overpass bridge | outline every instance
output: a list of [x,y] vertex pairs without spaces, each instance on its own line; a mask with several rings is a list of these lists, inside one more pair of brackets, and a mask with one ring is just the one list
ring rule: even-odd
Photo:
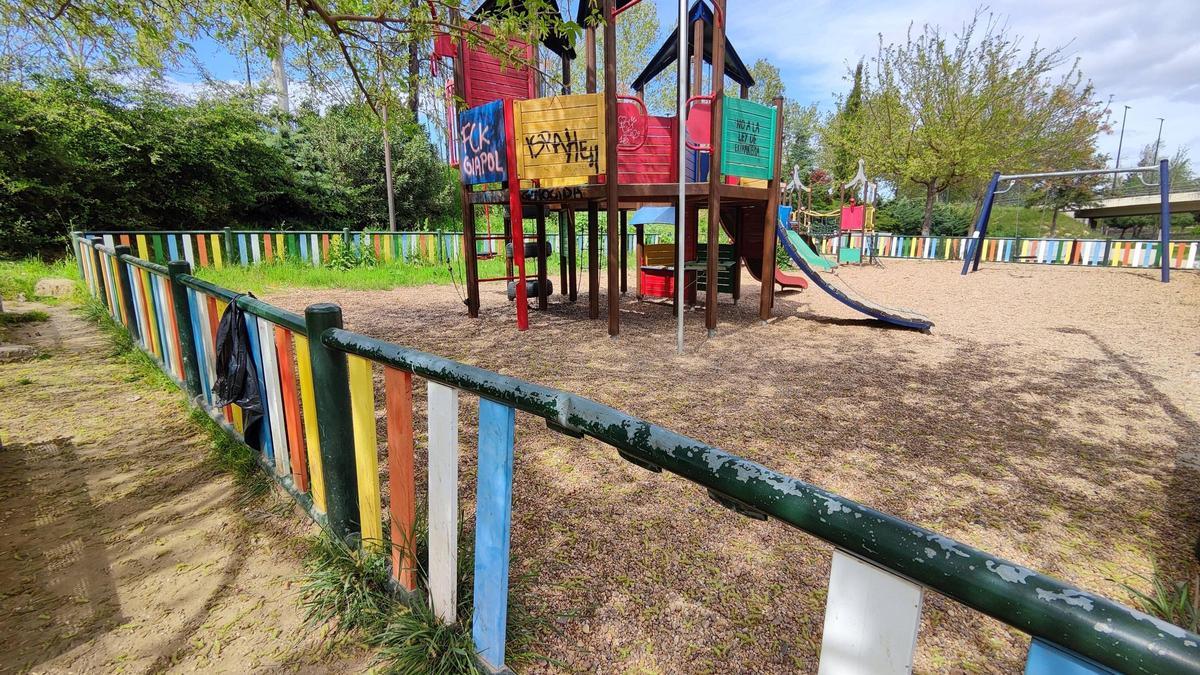
[[[1156,215],[1160,213],[1162,200],[1155,187],[1153,193],[1129,194],[1130,191],[1118,189],[1118,194],[1104,196],[1093,203],[1068,214],[1080,219],[1090,219],[1144,215]],[[1200,180],[1193,180],[1178,186],[1172,185],[1168,197],[1170,213],[1200,212]]]

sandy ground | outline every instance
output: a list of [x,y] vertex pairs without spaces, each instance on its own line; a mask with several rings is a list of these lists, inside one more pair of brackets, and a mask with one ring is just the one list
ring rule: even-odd
[[[112,352],[111,344],[95,327],[60,307],[39,307],[51,314],[51,322],[17,328],[12,339],[39,347],[42,360],[0,366],[0,641],[0,673],[361,671],[369,658],[359,650],[321,640],[321,633],[304,630],[297,594],[305,521],[292,515],[286,503],[268,500],[249,505],[240,502],[230,479],[205,466],[206,439],[187,419],[179,392],[138,380]],[[33,308],[9,303],[8,310]]]
[[[842,268],[841,279],[880,304],[916,308],[936,321],[931,335],[888,329],[841,306],[817,289],[778,296],[774,322],[764,327],[756,321],[758,294],[749,277],[738,305],[722,297],[719,333],[707,339],[700,312],[688,315],[687,354],[674,355],[672,311],[664,306],[622,299],[622,336],[610,340],[602,322],[588,320],[586,293],[572,306],[556,296],[548,312],[533,312],[530,332],[516,332],[513,311],[496,284],[485,287],[482,318],[470,320],[454,287],[408,288],[385,292],[293,290],[266,298],[296,311],[317,300],[340,303],[350,329],[582,394],[1097,592],[1127,601],[1119,581],[1142,587],[1158,567],[1171,579],[1194,572],[1190,551],[1200,527],[1200,275],[1179,272],[1168,286],[1146,271],[994,265],[963,279],[954,263],[888,260],[884,267]],[[533,649],[560,662],[525,670],[570,671],[776,673],[813,671],[818,657],[830,547],[780,524],[749,521],[720,508],[687,481],[636,469],[600,443],[554,435],[537,419],[519,416],[513,542],[517,600],[539,618]],[[919,672],[1010,672],[1020,670],[1028,638],[932,593],[927,594],[916,667]],[[474,493],[472,452],[463,452],[462,498],[468,516]],[[463,448],[474,448],[475,401],[464,399]]]

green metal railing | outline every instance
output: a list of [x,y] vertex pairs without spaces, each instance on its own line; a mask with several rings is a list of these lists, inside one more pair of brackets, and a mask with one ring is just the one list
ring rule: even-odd
[[[328,508],[325,513],[315,513],[310,499],[305,505],[316,519],[327,519],[332,531],[351,539],[361,526],[353,506],[357,494],[354,432],[351,428],[345,355],[359,357],[542,418],[550,429],[575,438],[592,437],[614,448],[620,457],[651,472],[670,472],[704,488],[710,498],[739,514],[758,520],[776,518],[888,573],[913,582],[1044,641],[1124,673],[1200,673],[1200,636],[1115,602],[845,498],[715,447],[584,397],[341,329],[339,309],[333,305],[312,305],[303,317],[243,295],[236,300],[248,313],[287,329],[312,343],[312,360]],[[237,294],[186,274],[173,264],[165,268],[109,249],[93,241],[75,237],[76,245],[168,277],[171,284],[231,302]],[[99,296],[106,286],[95,255],[80,256],[91,291]],[[186,296],[177,296],[178,324],[186,323]],[[190,378],[176,378],[195,397],[198,393]],[[115,303],[108,303],[116,318],[122,318]]]

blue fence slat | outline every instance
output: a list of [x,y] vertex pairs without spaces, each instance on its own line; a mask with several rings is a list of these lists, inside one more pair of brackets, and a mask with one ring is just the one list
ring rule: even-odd
[[[260,445],[268,460],[274,463],[274,457],[267,401],[267,389],[258,333],[257,319],[247,312],[244,316],[249,338],[251,359],[253,362],[260,395],[260,404],[262,409],[259,430]],[[253,440],[247,437],[248,444]],[[247,424],[246,431],[250,429]]]
[[472,634],[475,646],[488,664],[498,669],[504,665],[509,573],[509,558],[515,409],[481,398],[479,414],[479,448],[477,490],[474,589],[474,609],[472,623]]

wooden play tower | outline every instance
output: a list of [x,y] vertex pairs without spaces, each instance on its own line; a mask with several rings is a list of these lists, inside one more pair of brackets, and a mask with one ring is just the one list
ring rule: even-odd
[[[776,221],[781,151],[782,100],[769,107],[747,100],[754,79],[725,37],[725,0],[696,0],[687,14],[692,37],[688,106],[685,121],[687,138],[686,214],[678,214],[678,120],[673,116],[650,116],[642,99],[645,85],[676,61],[678,31],[673,32],[629,88],[633,96],[619,95],[616,77],[616,20],[637,0],[582,0],[575,16],[585,28],[586,93],[572,94],[569,66],[576,53],[569,41],[552,35],[542,44],[562,61],[562,95],[535,98],[540,82],[534,68],[507,66],[487,51],[446,35],[438,39],[436,54],[453,59],[455,96],[467,104],[454,118],[454,139],[462,178],[463,240],[468,314],[478,316],[481,282],[507,281],[515,298],[519,329],[527,328],[529,295],[537,295],[536,309],[546,309],[551,289],[546,270],[548,252],[545,222],[549,214],[557,214],[562,237],[560,291],[571,303],[577,299],[575,213],[586,211],[589,317],[600,318],[599,210],[607,210],[607,311],[609,335],[619,334],[621,294],[627,291],[627,212],[646,206],[674,207],[677,239],[685,246],[685,304],[695,304],[698,290],[704,293],[705,322],[710,334],[717,328],[719,294],[738,296],[741,266],[762,282],[760,318],[769,319],[774,294]],[[504,277],[480,279],[478,262],[481,240],[502,238],[509,253]],[[508,205],[503,236],[477,233],[477,210],[485,205]],[[468,20],[460,20],[463,30],[490,37],[485,21],[499,11],[495,0],[487,0]],[[527,275],[523,219],[536,219],[535,239],[527,245],[536,260],[536,273]],[[596,29],[604,30],[604,86],[598,93]],[[708,218],[706,243],[699,242],[700,208],[721,216]],[[509,45],[533,59],[538,50],[516,40]],[[726,78],[739,86],[738,97],[725,94]],[[522,2],[515,0],[504,11],[524,12]],[[635,224],[641,265],[642,226]],[[708,92],[704,91],[706,63],[710,65]],[[718,245],[722,228],[730,243]],[[596,15],[604,18],[599,24],[587,20]]]

